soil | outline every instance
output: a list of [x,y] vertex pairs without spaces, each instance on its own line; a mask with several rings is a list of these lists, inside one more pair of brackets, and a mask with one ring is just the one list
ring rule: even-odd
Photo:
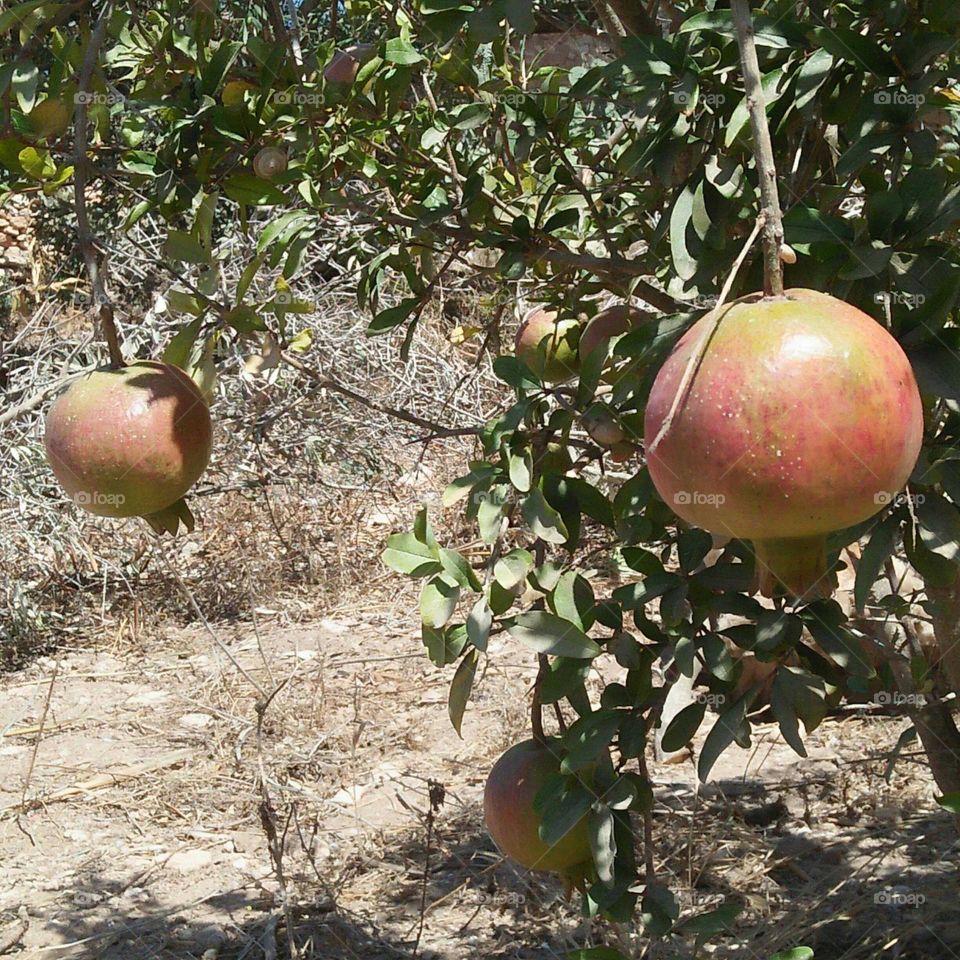
[[[496,756],[524,734],[534,663],[504,637],[494,639],[458,739],[447,717],[446,692],[452,674],[433,667],[423,655],[413,597],[361,597],[307,625],[292,626],[269,610],[255,623],[160,631],[137,644],[109,642],[37,661],[0,678],[0,955],[32,960],[51,958],[275,958],[288,956],[289,924],[303,958],[558,958],[586,945],[617,945],[627,956],[693,957],[689,938],[652,946],[636,931],[580,918],[578,901],[549,876],[533,875],[503,862],[483,830],[480,803],[484,778]],[[822,958],[960,956],[960,915],[956,912],[958,847],[953,821],[939,806],[916,743],[906,744],[887,779],[888,756],[907,725],[899,718],[864,716],[853,710],[829,719],[807,739],[809,759],[797,758],[772,723],[759,725],[752,749],[732,748],[721,757],[708,784],[698,786],[692,760],[650,765],[655,784],[654,849],[657,874],[679,894],[684,915],[704,912],[728,899],[743,906],[730,931],[703,948],[714,956],[769,959],[776,951],[807,944]]]

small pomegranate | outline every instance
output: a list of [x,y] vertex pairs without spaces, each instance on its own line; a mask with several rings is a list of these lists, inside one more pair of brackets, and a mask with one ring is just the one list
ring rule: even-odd
[[531,739],[514,745],[497,760],[488,777],[484,793],[484,816],[487,829],[501,853],[528,869],[577,875],[577,868],[592,861],[586,819],[579,820],[556,844],[548,845],[539,836],[541,818],[534,808],[534,797],[550,775],[558,772],[560,763],[559,740],[549,740],[545,746]]
[[[609,350],[609,340],[626,333],[640,325],[649,316],[642,311],[625,304],[618,304],[606,308],[598,313],[589,321],[584,329],[579,342],[579,353],[581,364],[595,349]],[[615,382],[619,369],[626,365],[624,361],[608,356],[601,379],[607,382]]]
[[62,487],[75,503],[90,513],[111,517],[148,516],[177,502],[202,474],[210,457],[212,432],[209,409],[197,385],[183,370],[169,364],[140,360],[120,369],[100,368],[79,379],[55,401],[46,418],[45,441],[48,462]]
[[556,312],[542,307],[535,307],[527,313],[517,332],[515,343],[515,354],[522,361],[539,377],[546,383],[563,383],[579,373],[578,345],[581,327],[576,319],[559,320]]
[[[778,299],[752,295],[721,307],[701,319],[680,340],[658,373],[647,403],[644,428],[648,467],[658,492],[681,518],[714,533],[752,540],[756,555],[759,589],[764,596],[787,595],[807,599],[832,593],[826,574],[826,537],[830,532],[862,522],[881,509],[908,479],[920,451],[923,423],[919,393],[909,361],[893,337],[879,324],[856,308],[826,294],[794,288]],[[705,337],[706,345],[670,424],[657,443],[692,358],[696,357]]]

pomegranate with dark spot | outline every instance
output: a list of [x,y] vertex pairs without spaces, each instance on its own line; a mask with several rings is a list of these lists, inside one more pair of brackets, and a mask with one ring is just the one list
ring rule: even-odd
[[[875,320],[851,305],[819,292],[794,288],[778,299],[753,295],[720,307],[697,322],[680,340],[658,374],[647,403],[644,428],[648,467],[659,494],[680,517],[711,532],[751,540],[756,554],[759,590],[766,596],[787,595],[805,599],[829,595],[833,588],[826,571],[826,535],[861,522],[878,512],[907,481],[920,451],[923,423],[920,396],[909,361],[893,337]],[[693,373],[665,433],[664,428],[691,361]]]
[[48,462],[64,490],[76,504],[91,513],[111,517],[148,516],[178,501],[202,474],[209,460],[213,431],[208,407],[197,385],[185,372],[173,365],[150,361],[139,361],[118,369],[100,368],[82,377],[55,401],[46,419],[45,443]]

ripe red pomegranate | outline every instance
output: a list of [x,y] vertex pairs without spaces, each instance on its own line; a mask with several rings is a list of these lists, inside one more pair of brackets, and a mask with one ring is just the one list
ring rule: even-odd
[[[908,359],[887,330],[863,312],[826,294],[796,288],[775,299],[755,294],[719,308],[700,320],[681,338],[656,377],[646,408],[644,432],[648,466],[658,492],[680,517],[711,532],[754,541],[760,591],[767,596],[786,594],[804,599],[832,593],[833,584],[826,581],[826,534],[862,522],[878,511],[906,482],[919,454],[923,424],[919,393]],[[706,346],[670,426],[656,444],[688,366],[705,337]]]
[[527,868],[573,875],[579,872],[576,868],[589,862],[591,854],[585,818],[578,822],[555,844],[549,845],[539,838],[541,818],[534,809],[534,798],[549,776],[559,771],[559,740],[549,740],[545,746],[532,739],[514,745],[500,757],[490,772],[484,791],[484,814],[486,827],[501,853]]
[[515,342],[515,355],[546,383],[561,383],[575,376],[579,371],[578,345],[580,334],[580,323],[574,319],[558,319],[557,312],[536,306],[527,313],[517,332]]
[[147,516],[175,503],[198,479],[209,461],[212,433],[209,410],[201,392],[190,377],[176,366],[152,361],[138,361],[120,369],[100,368],[81,378],[56,400],[46,418],[45,442],[48,462],[61,485],[74,502],[89,512],[108,517]]

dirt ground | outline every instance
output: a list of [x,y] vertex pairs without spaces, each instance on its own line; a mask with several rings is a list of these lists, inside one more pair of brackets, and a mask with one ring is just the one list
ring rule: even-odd
[[[583,945],[617,945],[630,956],[693,957],[682,939],[650,949],[635,932],[580,919],[578,905],[556,883],[503,863],[482,828],[480,801],[485,774],[498,753],[524,734],[532,660],[502,637],[474,691],[460,741],[448,723],[444,675],[424,658],[411,596],[354,600],[304,626],[262,609],[257,622],[161,632],[135,646],[102,637],[99,645],[35,661],[0,681],[0,954],[21,959],[286,958],[288,923],[303,958],[558,958]],[[960,957],[956,835],[949,817],[938,808],[916,745],[906,745],[888,783],[883,772],[905,722],[850,713],[829,719],[809,739],[810,760],[802,761],[782,742],[774,725],[761,725],[752,750],[730,749],[699,791],[692,762],[654,765],[657,874],[681,893],[684,912],[702,911],[731,897],[744,907],[731,933],[697,955],[769,959],[776,950],[806,944],[821,958]],[[430,823],[430,784],[442,786],[443,799]],[[273,695],[258,725],[257,703]],[[256,792],[262,774],[267,796]]]

